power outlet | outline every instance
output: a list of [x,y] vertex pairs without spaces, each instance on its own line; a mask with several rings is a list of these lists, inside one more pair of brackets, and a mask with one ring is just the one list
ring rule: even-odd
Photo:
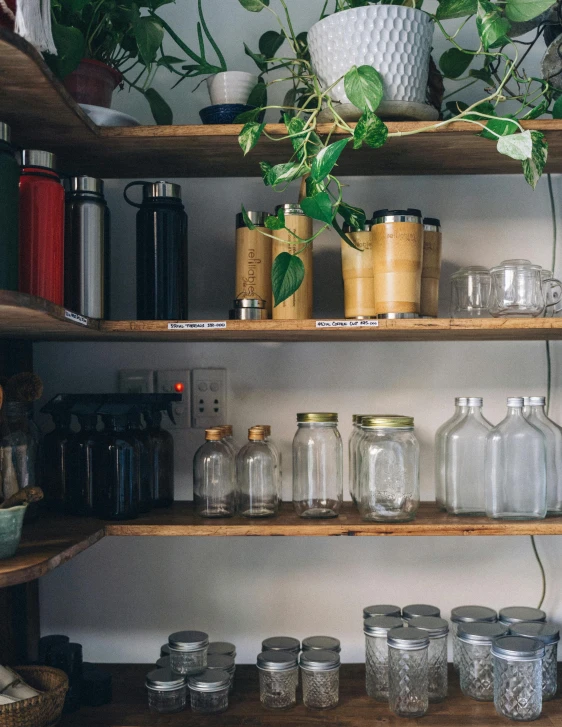
[[227,379],[226,374],[226,369],[210,368],[206,369],[192,369],[192,427],[197,428],[207,428],[221,424],[227,423],[226,390]]
[[191,424],[190,397],[190,370],[160,370],[156,372],[156,393],[177,393],[182,394],[182,401],[174,402],[172,408],[175,424],[170,419],[166,413],[163,414],[162,425],[168,429],[185,429],[190,428]]
[[147,393],[154,393],[154,371],[150,370],[122,369],[118,373],[118,389],[119,393],[128,393],[132,394]]

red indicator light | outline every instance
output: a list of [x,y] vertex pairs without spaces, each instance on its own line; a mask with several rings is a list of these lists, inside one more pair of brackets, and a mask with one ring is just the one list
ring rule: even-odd
[[182,382],[178,382],[174,384],[174,390],[178,393],[183,393],[184,391],[184,385]]

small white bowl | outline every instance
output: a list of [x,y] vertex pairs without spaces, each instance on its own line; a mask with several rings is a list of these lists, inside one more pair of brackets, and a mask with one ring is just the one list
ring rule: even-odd
[[208,89],[212,105],[229,104],[247,104],[248,99],[251,92],[258,82],[258,77],[252,74],[246,72],[232,71],[227,71],[210,76],[207,80]]

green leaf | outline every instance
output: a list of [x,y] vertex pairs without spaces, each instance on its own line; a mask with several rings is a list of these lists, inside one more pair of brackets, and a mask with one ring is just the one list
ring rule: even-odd
[[536,119],[547,112],[550,105],[550,98],[543,98],[541,102],[527,113],[526,115],[521,118],[528,120]]
[[366,222],[366,215],[363,209],[347,204],[349,203],[341,202],[338,207],[338,213],[344,220],[347,225],[358,230],[362,230]]
[[303,211],[307,216],[313,219],[319,220],[328,224],[332,224],[334,213],[330,197],[328,193],[324,191],[317,194],[312,197],[305,197],[301,200],[300,204]]
[[[291,138],[291,142],[299,160],[314,156],[318,151],[322,149],[322,142],[314,130],[306,134],[303,134],[305,123],[301,118],[295,117],[291,117],[288,113],[284,113],[284,122],[287,127],[288,134]],[[308,141],[305,140],[308,135]]]
[[324,147],[316,156],[313,161],[311,168],[311,177],[313,181],[318,182],[322,181],[332,170],[348,142],[350,139],[343,139],[329,145],[328,147]]
[[144,95],[150,105],[151,111],[155,120],[158,125],[173,125],[173,112],[168,104],[156,90],[152,88],[149,88],[144,91]]
[[481,69],[473,69],[469,70],[469,76],[476,79],[484,81],[485,83],[492,84],[493,82],[493,78],[489,70],[485,67]]
[[273,263],[272,270],[272,286],[275,304],[277,306],[296,292],[300,286],[304,278],[305,270],[302,260],[297,256],[284,251],[276,257]]
[[[463,118],[483,121],[482,117],[478,116],[476,112],[481,114],[485,114],[491,116],[496,116],[495,106],[490,102],[482,102],[473,109],[473,113],[470,113]],[[464,105],[466,109],[469,106]]]
[[521,161],[531,159],[533,151],[533,141],[530,130],[499,138],[497,144],[497,150],[501,153],[510,157]]
[[244,222],[247,228],[252,231],[256,229],[256,227],[252,222],[249,217],[245,208],[243,204],[241,208],[241,209]]
[[68,7],[69,11],[73,14],[80,14],[84,8],[89,4],[90,0],[69,0]]
[[439,20],[458,18],[465,17],[476,14],[477,10],[477,0],[441,0],[441,1],[436,12],[436,18]]
[[164,55],[158,59],[158,65],[170,66],[176,64],[183,62],[183,59],[168,55]]
[[264,161],[259,162],[259,163],[264,183],[267,186],[271,186],[269,180],[271,172],[273,168],[272,165]]
[[371,66],[364,65],[359,67],[355,66],[346,73],[344,79],[344,84],[345,92],[351,103],[361,110],[374,112],[382,100],[384,91],[382,78],[380,74]]
[[52,26],[53,39],[57,48],[58,56],[49,56],[49,61],[52,68],[58,77],[62,79],[77,68],[85,53],[85,40],[83,34],[79,29],[54,23]]
[[[497,138],[496,134],[502,136],[506,136],[515,134],[519,131],[519,127],[517,123],[510,120],[508,116],[504,117],[487,120],[486,129],[481,132],[480,136],[487,139],[496,140]],[[491,133],[488,129],[495,133],[495,134]]]
[[539,15],[551,7],[554,3],[550,0],[507,0],[506,7],[506,14],[509,19],[515,22],[524,22],[532,19]]
[[552,110],[552,114],[553,118],[558,119],[562,118],[562,94],[555,102]]
[[267,59],[271,59],[275,57],[277,52],[282,45],[285,39],[284,35],[278,32],[270,30],[262,35],[259,41],[259,47],[260,53],[264,55]]
[[239,143],[245,155],[252,149],[255,147],[265,127],[265,123],[249,122],[244,125],[244,126],[239,136]]
[[439,66],[444,76],[451,79],[457,78],[463,75],[471,63],[474,57],[472,53],[465,52],[456,48],[451,48],[442,54],[439,60]]
[[268,185],[274,187],[282,183],[288,183],[301,176],[305,173],[305,170],[301,168],[301,165],[293,162],[286,163],[281,163],[270,168],[268,172]]
[[548,144],[544,136],[541,132],[531,131],[532,143],[532,155],[530,159],[524,160],[522,162],[524,177],[529,184],[534,190],[540,178],[547,160],[548,152]]
[[156,20],[151,17],[142,17],[135,23],[134,30],[135,38],[138,46],[140,55],[142,59],[147,66],[154,62],[157,52],[161,45],[164,35],[163,27]]
[[[276,216],[271,215],[266,218],[264,225],[267,229],[274,230],[280,230],[285,228],[284,213],[282,217],[280,217],[279,214]],[[282,212],[282,210],[279,211]]]
[[239,0],[240,4],[247,10],[254,12],[259,12],[269,5],[269,0]]
[[354,141],[353,143],[354,149],[359,149],[363,143],[373,148],[377,148],[385,144],[388,134],[388,128],[381,119],[371,112],[364,112],[357,124],[354,133]]
[[265,83],[260,81],[254,87],[251,92],[248,98],[247,105],[254,106],[258,107],[260,110],[267,105],[267,87]]
[[498,7],[487,0],[478,0],[478,7],[476,21],[476,25],[484,50],[487,50],[503,43],[510,26],[509,22],[501,13]]
[[267,72],[267,60],[265,56],[261,54],[256,54],[248,47],[246,43],[244,43],[245,54],[252,58],[258,67],[261,72],[263,73]]
[[239,114],[234,118],[234,123],[239,124],[244,124],[248,122],[256,121],[262,110],[263,109],[258,108],[254,108]]

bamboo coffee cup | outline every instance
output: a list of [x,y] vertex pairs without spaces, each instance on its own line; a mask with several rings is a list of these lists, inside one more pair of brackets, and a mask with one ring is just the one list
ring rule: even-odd
[[384,209],[374,213],[372,224],[373,256],[373,266],[376,316],[380,318],[413,318],[419,316],[420,308],[422,261],[423,257],[423,228],[421,212],[417,209],[397,210]]
[[[305,272],[303,282],[297,291],[287,299],[273,308],[273,320],[301,320],[313,318],[313,259],[312,242],[298,255],[304,264]],[[295,233],[299,238],[308,239],[313,235],[312,224],[312,219],[306,216],[297,203],[279,206],[275,210],[283,209],[285,217],[285,224],[288,229],[278,230],[273,233],[276,237],[288,241],[282,242],[273,239],[273,260],[282,252],[294,253],[301,250],[305,246],[290,234],[289,230]]]
[[423,225],[424,231],[423,260],[421,282],[420,315],[424,317],[438,317],[439,285],[441,266],[442,236],[440,220],[435,218],[423,218]]
[[344,226],[343,230],[346,235],[360,250],[354,249],[341,239],[342,271],[344,286],[344,314],[347,319],[363,319],[376,317],[374,289],[371,224],[369,220],[362,229],[354,228],[348,225]]
[[236,221],[236,278],[235,299],[256,299],[264,301],[267,317],[271,319],[272,309],[272,290],[271,277],[272,255],[272,239],[262,233],[272,234],[263,226],[269,213],[250,211],[246,212],[251,222],[257,227],[252,231],[246,226],[242,213],[237,214]]

